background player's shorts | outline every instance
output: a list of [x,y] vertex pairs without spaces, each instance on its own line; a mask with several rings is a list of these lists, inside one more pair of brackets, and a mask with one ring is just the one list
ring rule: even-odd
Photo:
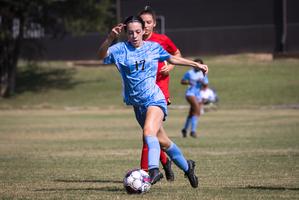
[[191,93],[187,94],[186,93],[186,97],[191,96],[195,96],[197,100],[197,102],[202,102],[202,97],[200,93],[195,93],[197,94]]
[[149,104],[141,106],[133,106],[136,119],[141,127],[143,128],[144,126],[147,110],[148,107],[151,106],[156,106],[160,107],[164,114],[163,122],[166,118],[167,114],[167,107],[166,102],[164,99],[159,101],[149,103]]

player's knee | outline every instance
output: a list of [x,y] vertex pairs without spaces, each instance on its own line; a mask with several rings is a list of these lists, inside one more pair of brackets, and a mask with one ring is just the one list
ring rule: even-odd
[[169,140],[160,140],[162,141],[159,140],[160,145],[163,150],[165,151],[166,150],[170,147],[171,143],[171,141]]
[[199,116],[200,114],[200,110],[195,110],[192,112],[192,116]]
[[144,127],[143,131],[143,135],[146,136],[157,136],[157,132],[154,130],[152,129],[154,128],[148,127]]

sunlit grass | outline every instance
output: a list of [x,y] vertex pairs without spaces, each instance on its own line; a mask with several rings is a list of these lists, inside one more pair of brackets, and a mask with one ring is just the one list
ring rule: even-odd
[[[90,107],[104,108],[111,107],[123,107],[122,96],[122,85],[120,76],[117,70],[114,66],[108,66],[86,67],[74,66],[67,62],[53,62],[32,64],[28,65],[22,62],[19,67],[18,72],[17,87],[16,94],[10,99],[0,99],[0,108],[54,108],[77,107],[87,108]],[[211,87],[215,88],[218,94],[220,100],[219,105],[225,108],[246,108],[277,105],[283,105],[298,104],[299,100],[299,81],[298,77],[299,71],[299,59],[290,59],[272,60],[271,55],[247,54],[241,54],[239,55],[225,56],[203,57],[205,63],[209,65],[209,77]],[[172,105],[187,105],[184,97],[184,93],[186,86],[181,85],[180,81],[183,75],[189,68],[185,67],[177,66],[171,73],[170,89]]]
[[197,162],[197,171],[201,181],[199,189],[192,189],[180,170],[175,166],[176,181],[170,184],[164,180],[160,183],[153,186],[150,192],[142,196],[126,195],[122,185],[122,178],[128,169],[138,167],[141,149],[141,131],[136,122],[131,109],[85,110],[11,110],[1,111],[0,120],[5,122],[0,124],[0,198],[5,199],[141,199],[150,199],[154,198],[165,199],[289,199],[297,199],[299,195],[299,175],[298,171],[299,139],[298,129],[299,121],[299,111],[287,109],[281,110],[274,109],[254,110],[220,110],[207,113],[200,118],[199,139],[188,138],[183,139],[180,134],[180,129],[183,123],[187,110],[170,110],[170,115],[165,125],[168,134],[181,148],[187,158],[191,158]]
[[[192,189],[180,170],[174,166],[176,178],[175,183],[169,183],[165,180],[153,186],[149,193],[144,195],[126,195],[122,185],[122,178],[127,170],[139,166],[142,141],[141,130],[136,122],[132,109],[123,105],[121,94],[121,79],[115,67],[83,67],[73,66],[66,62],[54,62],[29,64],[21,62],[18,72],[16,95],[9,99],[0,99],[0,199],[147,199],[169,199],[173,200],[212,199],[244,200],[261,199],[299,199],[299,113],[298,109],[299,99],[299,61],[294,59],[272,60],[271,55],[240,54],[239,55],[202,57],[210,68],[210,85],[217,90],[220,100],[217,110],[205,113],[200,119],[197,139],[181,137],[180,131],[188,112],[184,96],[185,86],[180,85],[180,79],[189,68],[177,67],[171,74],[171,87],[172,105],[169,110],[169,115],[164,125],[170,138],[179,145],[187,158],[195,160],[197,164],[196,170],[200,179],[200,189]],[[182,109],[178,109],[177,105],[184,105]]]

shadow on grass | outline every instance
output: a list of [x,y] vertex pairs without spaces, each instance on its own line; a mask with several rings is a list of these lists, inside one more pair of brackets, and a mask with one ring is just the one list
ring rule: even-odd
[[274,191],[279,190],[277,191],[291,190],[298,191],[299,189],[299,188],[294,187],[290,187],[274,186],[255,186],[247,185],[249,186],[241,187],[235,187],[237,188],[231,187],[225,187],[225,189],[235,189],[252,190],[272,190]]
[[54,192],[63,191],[99,191],[116,192],[124,192],[124,189],[121,187],[117,187],[113,186],[111,187],[108,186],[104,187],[95,188],[97,187],[78,188],[45,188],[33,190],[36,192],[51,192],[56,191]]
[[54,181],[54,182],[58,182],[71,183],[123,183],[122,181],[110,180],[83,180],[85,179],[81,180],[83,179],[75,180],[69,180],[61,179],[57,179],[55,180]]
[[37,93],[46,91],[50,89],[54,89],[65,90],[71,89],[80,84],[83,84],[89,82],[99,82],[102,80],[79,81],[74,81],[74,76],[76,73],[76,68],[69,68],[47,67],[41,67],[34,63],[32,64],[28,64],[24,67],[19,70],[17,74],[16,85],[16,95],[21,94],[25,92],[32,92]]
[[[56,191],[102,191],[115,192],[124,191],[123,187],[111,186],[107,186],[103,187],[98,187],[76,188],[47,188],[37,189],[33,191],[39,192]],[[57,179],[53,181],[55,182],[70,183],[117,183],[121,184],[123,183],[122,181],[110,180],[87,180],[83,179],[75,180]]]

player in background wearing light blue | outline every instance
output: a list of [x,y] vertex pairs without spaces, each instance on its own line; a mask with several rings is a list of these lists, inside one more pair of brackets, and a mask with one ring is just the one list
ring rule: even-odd
[[[197,128],[198,121],[202,111],[203,105],[201,96],[200,91],[203,84],[208,84],[208,77],[204,75],[202,71],[199,70],[194,68],[195,69],[188,70],[184,75],[181,81],[181,84],[189,86],[186,90],[185,95],[187,101],[190,105],[190,107],[189,112],[184,125],[182,132],[183,137],[187,137],[187,132],[191,124],[191,129],[190,136],[196,138],[197,136],[196,132]],[[203,61],[200,59],[196,59],[193,61],[203,64]]]
[[[160,145],[177,166],[184,171],[192,187],[198,187],[198,179],[194,172],[195,166],[195,162],[191,160],[186,160],[178,146],[169,139],[166,133],[157,133],[161,126],[167,115],[167,104],[164,95],[156,83],[156,78],[158,61],[166,61],[176,65],[191,66],[207,73],[208,67],[197,62],[179,57],[172,56],[163,49],[158,43],[147,41],[143,41],[144,27],[144,22],[140,17],[130,16],[124,22],[119,24],[114,27],[106,39],[101,45],[98,51],[98,55],[100,59],[104,59],[104,63],[109,64],[114,63],[119,71],[123,82],[124,96],[124,100],[127,105],[133,105],[135,116],[143,131],[143,135],[148,146],[149,150],[148,162],[149,168],[149,174],[151,178],[151,183],[154,184],[162,179],[163,175],[159,170]],[[112,42],[119,36],[124,29],[127,36],[127,41],[123,42],[119,42],[111,46]]]

